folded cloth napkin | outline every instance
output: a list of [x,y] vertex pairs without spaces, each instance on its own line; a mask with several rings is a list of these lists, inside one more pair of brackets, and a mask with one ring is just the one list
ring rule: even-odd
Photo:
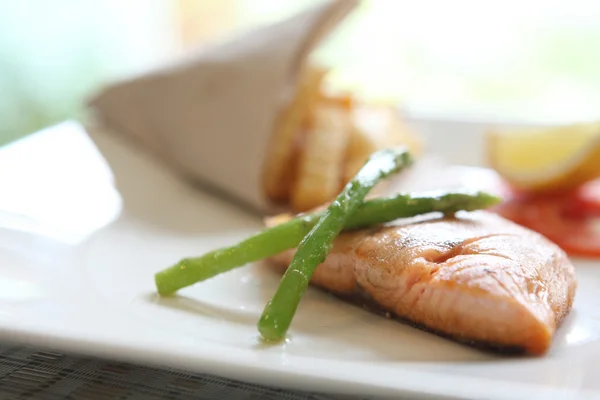
[[264,213],[278,212],[280,208],[267,199],[261,183],[262,170],[277,115],[296,86],[296,82],[312,51],[334,27],[358,5],[358,0],[332,0],[323,3],[282,22],[260,28],[206,48],[193,56],[176,64],[134,79],[118,83],[102,91],[89,102],[101,121],[113,131],[130,137],[163,160],[183,176],[207,185]]

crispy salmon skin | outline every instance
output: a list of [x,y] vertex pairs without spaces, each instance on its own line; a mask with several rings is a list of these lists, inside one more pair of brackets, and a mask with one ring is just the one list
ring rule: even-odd
[[[571,309],[577,287],[577,283],[574,266],[560,248],[539,234],[485,211],[457,213],[455,217],[447,218],[432,215],[410,220],[399,220],[387,225],[346,232],[338,237],[330,254],[313,275],[310,283],[344,298],[361,296],[370,302],[375,302],[381,309],[413,323],[462,341],[474,341],[502,348],[519,349],[532,355],[542,355],[549,350],[556,330]],[[291,261],[295,250],[289,250],[268,260],[282,272]],[[282,217],[266,221],[269,226],[283,221]]]

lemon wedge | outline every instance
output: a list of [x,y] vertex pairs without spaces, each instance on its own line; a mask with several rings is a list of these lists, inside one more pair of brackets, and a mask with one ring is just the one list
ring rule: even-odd
[[519,189],[538,192],[568,190],[574,188],[600,176],[600,122],[543,128],[532,128],[509,130],[494,130],[487,132],[486,137],[487,154],[490,166],[510,184]]

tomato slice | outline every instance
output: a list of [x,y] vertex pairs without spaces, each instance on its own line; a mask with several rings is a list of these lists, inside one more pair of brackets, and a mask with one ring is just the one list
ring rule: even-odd
[[504,197],[513,201],[517,199],[523,204],[532,202],[539,203],[553,202],[558,204],[563,213],[571,217],[578,218],[593,216],[600,216],[600,179],[590,182],[570,192],[555,193],[547,194],[538,194],[534,195],[516,190],[511,188],[508,192],[504,192]]
[[594,193],[600,186],[595,186],[586,189],[585,193],[593,195],[588,197],[581,196],[581,192],[560,195],[546,196],[535,196],[517,195],[510,197],[503,203],[493,209],[498,214],[518,224],[522,225],[543,235],[565,250],[569,255],[583,257],[600,257],[600,201]]
[[579,206],[585,212],[590,215],[600,216],[600,179],[598,179],[588,183],[580,188],[574,198],[576,202],[576,206]]

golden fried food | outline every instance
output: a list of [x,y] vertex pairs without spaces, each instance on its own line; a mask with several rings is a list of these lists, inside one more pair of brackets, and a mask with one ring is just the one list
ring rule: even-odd
[[288,200],[290,187],[293,180],[290,167],[294,154],[294,148],[298,134],[301,130],[303,124],[306,120],[311,104],[315,103],[320,95],[321,83],[327,72],[325,68],[311,65],[302,75],[296,94],[287,106],[282,111],[278,117],[267,155],[263,177],[263,183],[266,194],[271,200],[280,202]]
[[291,195],[291,205],[295,211],[305,211],[327,202],[337,195],[342,178],[344,161],[351,123],[350,116],[348,110],[338,104],[327,102],[322,102],[311,112],[312,120],[309,124],[299,156],[295,179]]
[[264,190],[270,200],[289,206],[295,212],[305,211],[331,201],[339,191],[360,169],[372,153],[382,149],[402,145],[406,145],[415,157],[422,151],[419,136],[409,128],[392,102],[357,101],[352,92],[335,90],[327,86],[328,69],[312,65],[303,72],[294,97],[282,111],[278,117],[267,155],[263,177]]

